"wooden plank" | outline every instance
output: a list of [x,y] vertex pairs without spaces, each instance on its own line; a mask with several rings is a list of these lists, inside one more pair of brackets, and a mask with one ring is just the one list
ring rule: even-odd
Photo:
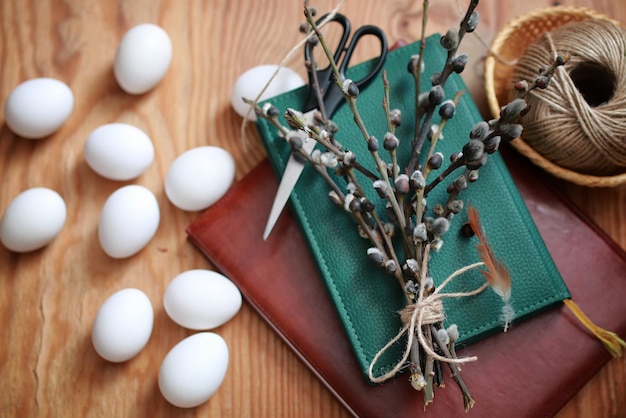
[[[43,76],[57,77],[72,86],[76,105],[68,122],[53,136],[36,142],[15,137],[2,122],[0,129],[0,212],[19,192],[34,186],[52,187],[67,199],[68,221],[58,238],[44,250],[18,255],[0,247],[0,372],[0,416],[165,416],[346,417],[346,411],[246,304],[234,320],[215,330],[227,340],[231,351],[230,368],[222,387],[210,401],[188,412],[171,406],[160,396],[156,380],[160,363],[170,348],[190,332],[174,324],[162,309],[163,291],[173,277],[186,269],[212,267],[186,240],[184,229],[198,214],[182,212],[170,204],[163,191],[163,179],[171,162],[183,151],[201,145],[218,145],[233,153],[239,179],[265,156],[252,127],[247,128],[247,142],[240,137],[241,120],[230,108],[230,88],[239,74],[255,65],[278,62],[301,37],[296,28],[303,19],[300,2],[280,0],[147,1],[3,0],[0,6],[0,109],[13,88],[26,79]],[[107,296],[124,287],[138,287],[148,294],[155,309],[154,333],[143,353],[125,364],[110,364],[99,358],[91,346],[90,329],[97,309]],[[100,249],[96,234],[98,215],[107,196],[124,183],[142,184],[155,192],[161,208],[161,224],[155,237],[141,253],[126,260],[112,260]],[[146,22],[158,23],[171,35],[175,58],[164,80],[152,92],[138,97],[125,94],[117,87],[111,71],[115,50],[122,35],[133,25]],[[86,166],[81,150],[88,134],[99,125],[115,121],[131,123],[148,132],[157,150],[155,162],[137,181],[120,183],[102,179]],[[626,416],[625,359],[610,362],[560,413],[560,418],[586,416]],[[390,39],[411,41],[420,38],[421,1],[348,0],[342,10],[356,27],[370,22],[384,28]],[[564,184],[567,193],[622,246],[626,249],[626,187],[592,190]],[[479,33],[487,43],[507,21],[517,15],[553,3],[541,0],[506,3],[495,0],[482,0],[480,7],[482,18]],[[465,46],[473,61],[464,77],[481,109],[487,111],[480,70],[486,47],[473,36]],[[432,2],[429,33],[443,31],[458,22],[459,10],[456,0]],[[562,2],[591,7],[626,23],[626,4],[604,0],[579,0]],[[320,13],[332,9],[334,0],[315,1]],[[304,76],[299,52],[288,64]]]

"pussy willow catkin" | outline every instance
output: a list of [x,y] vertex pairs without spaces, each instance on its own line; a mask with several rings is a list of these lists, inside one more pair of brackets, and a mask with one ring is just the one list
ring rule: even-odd
[[558,68],[549,88],[531,94],[528,98],[531,110],[524,117],[524,128],[523,139],[538,152],[557,165],[584,174],[601,175],[613,175],[624,171],[626,162],[626,30],[608,21],[591,19],[585,21],[567,24],[543,35],[527,49],[516,65],[513,74],[514,80],[534,80],[540,68],[550,65],[557,54],[569,53],[572,57],[566,65]]

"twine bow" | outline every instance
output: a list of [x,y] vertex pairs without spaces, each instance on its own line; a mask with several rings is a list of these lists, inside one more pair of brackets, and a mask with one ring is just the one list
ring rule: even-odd
[[[484,265],[484,262],[478,262],[458,269],[447,278],[431,293],[425,295],[423,286],[420,287],[417,301],[406,306],[401,312],[403,326],[395,337],[390,340],[374,357],[368,369],[368,378],[375,383],[381,383],[393,377],[400,371],[410,355],[414,339],[417,335],[419,343],[427,354],[440,361],[450,363],[459,364],[478,360],[476,356],[457,358],[449,358],[437,354],[426,341],[423,330],[423,326],[441,322],[445,318],[442,298],[455,298],[475,295],[480,293],[488,287],[487,283],[471,291],[467,292],[441,293],[444,288],[456,277],[470,270]],[[406,347],[402,357],[391,370],[378,377],[373,375],[374,366],[382,355],[406,334],[408,335]],[[422,283],[426,274],[426,270],[429,248],[427,245],[422,265],[421,278]]]

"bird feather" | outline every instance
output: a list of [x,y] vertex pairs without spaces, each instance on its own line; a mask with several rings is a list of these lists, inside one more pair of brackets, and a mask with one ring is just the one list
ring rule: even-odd
[[503,321],[505,324],[505,332],[508,326],[514,315],[513,307],[510,305],[511,287],[511,278],[508,270],[503,262],[495,257],[493,250],[488,241],[477,211],[474,207],[468,206],[469,225],[478,240],[477,249],[479,256],[485,265],[486,269],[481,271],[485,277],[487,282],[497,295],[501,297],[505,304],[502,310]]

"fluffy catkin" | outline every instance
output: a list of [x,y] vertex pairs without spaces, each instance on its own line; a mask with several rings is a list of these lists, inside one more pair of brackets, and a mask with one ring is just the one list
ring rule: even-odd
[[[567,24],[543,35],[528,48],[518,62],[513,72],[513,81],[523,80],[534,81],[540,68],[550,65],[557,54],[571,54],[571,59],[566,65],[558,68],[548,89],[531,92],[527,98],[531,109],[523,118],[524,130],[522,136],[527,143],[546,158],[560,166],[583,174],[610,175],[625,171],[626,161],[626,31],[612,22],[596,19]],[[512,91],[511,100],[515,97]]]

